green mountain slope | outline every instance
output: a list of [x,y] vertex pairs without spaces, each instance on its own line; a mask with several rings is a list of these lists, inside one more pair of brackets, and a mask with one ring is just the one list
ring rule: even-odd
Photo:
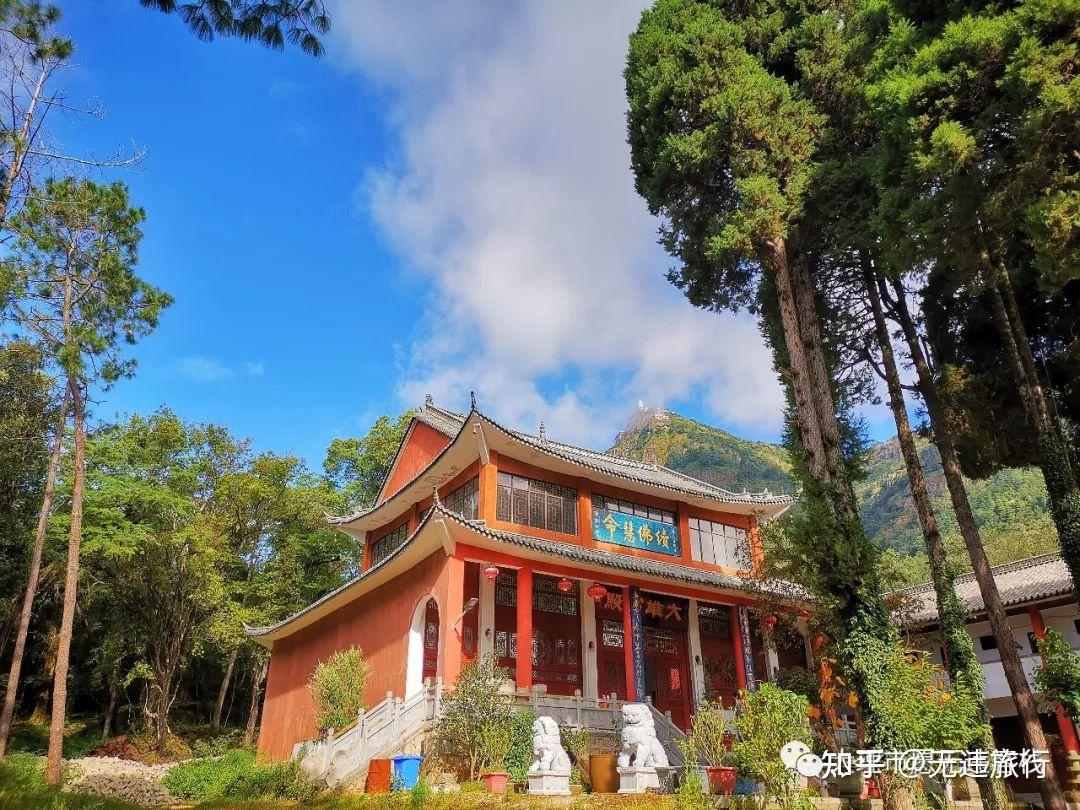
[[615,455],[658,464],[733,491],[752,491],[793,492],[786,452],[783,448],[769,443],[744,440],[722,430],[693,421],[665,409],[639,409],[608,452]]
[[[719,429],[701,424],[664,409],[640,409],[618,436],[609,453],[659,464],[731,490],[794,492],[785,450],[778,445],[745,440]],[[1056,549],[1056,533],[1047,511],[1046,494],[1041,475],[1036,468],[1003,470],[983,481],[967,481],[969,497],[993,564]],[[866,466],[866,477],[856,484],[861,516],[869,533],[884,547],[905,556],[922,556],[923,542],[911,498],[898,442],[895,438],[872,446]],[[961,568],[966,557],[951,506],[936,448],[922,438],[917,440],[933,502],[945,541]],[[921,576],[921,569],[916,565],[910,575]]]

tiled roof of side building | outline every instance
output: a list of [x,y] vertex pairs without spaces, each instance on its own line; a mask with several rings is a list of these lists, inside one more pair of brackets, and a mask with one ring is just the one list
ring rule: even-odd
[[[559,442],[505,427],[485,415],[486,419],[505,433],[541,451],[602,472],[677,491],[738,503],[783,504],[792,502],[792,496],[765,491],[760,493],[734,493],[671,469],[653,464]],[[469,415],[444,410],[429,402],[416,413],[416,418],[449,436],[456,435]]]
[[[1068,596],[1073,593],[1073,583],[1068,569],[1060,554],[1055,552],[1006,563],[991,568],[1004,605],[1009,606]],[[916,627],[937,623],[936,596],[931,582],[895,591],[902,601],[901,612],[904,623]],[[976,615],[984,611],[984,604],[973,572],[967,572],[956,577],[956,592],[969,615]]]

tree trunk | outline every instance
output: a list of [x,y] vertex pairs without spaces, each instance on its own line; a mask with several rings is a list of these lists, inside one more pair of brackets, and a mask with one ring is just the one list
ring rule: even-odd
[[1037,374],[1030,348],[1007,273],[1004,268],[998,268],[997,282],[989,284],[995,321],[1015,383],[1018,389],[1030,424],[1036,434],[1041,469],[1047,490],[1050,513],[1058,533],[1063,557],[1073,578],[1075,592],[1080,598],[1080,488],[1071,462],[1069,442],[1051,413],[1044,390]]
[[2,714],[0,718],[0,760],[4,757],[10,733],[33,605],[39,582],[42,556],[49,516],[51,511],[63,441],[68,402],[68,393],[66,390],[61,402],[54,441],[50,457],[42,503],[37,524],[16,640],[9,671]]
[[[898,368],[882,306],[880,285],[884,284],[869,267],[864,267],[864,282],[871,310],[892,412],[920,527],[923,533],[936,600],[940,631],[943,639],[945,652],[945,667],[956,687],[974,696],[980,709],[977,720],[985,731],[972,743],[975,747],[991,750],[994,746],[987,712],[983,698],[984,674],[974,648],[973,640],[966,628],[966,613],[955,591],[955,572],[947,556],[927,486],[924,472],[908,417]],[[984,807],[990,810],[1002,809],[1007,798],[1000,780],[987,778],[978,780]]]
[[810,498],[823,504],[822,519],[827,522],[816,542],[825,544],[831,557],[821,563],[831,578],[821,585],[837,603],[842,649],[848,651],[841,662],[849,685],[859,699],[871,745],[885,748],[889,732],[877,708],[882,697],[876,690],[876,670],[896,635],[884,608],[877,572],[877,552],[859,522],[856,504],[842,450],[841,433],[836,403],[825,360],[813,288],[808,269],[799,261],[789,262],[784,241],[776,239],[763,242],[763,262],[770,272],[775,286],[784,344],[788,355],[787,374],[794,397],[796,423],[810,478]]
[[[947,417],[938,397],[936,388],[899,280],[894,280],[896,315],[905,336],[918,378],[919,386],[930,420],[935,443],[938,448],[947,485],[958,524],[972,563],[973,570],[1000,655],[1003,670],[1013,696],[1027,746],[1032,749],[1049,749],[1040,724],[1034,699],[1019,658],[1016,645],[968,499]],[[1045,810],[1065,810],[1065,799],[1052,765],[1048,761],[1045,779],[1039,780]]]
[[54,675],[53,696],[46,773],[46,781],[53,786],[58,786],[61,780],[62,750],[66,717],[67,682],[77,591],[82,533],[83,499],[85,480],[85,433],[84,392],[73,374],[68,376],[74,415],[75,450],[69,539],[62,613]]
[[264,660],[260,666],[253,680],[250,707],[244,737],[245,745],[251,745],[254,741],[262,692],[262,687],[268,671],[268,660]]
[[232,677],[238,653],[238,649],[234,648],[230,653],[222,680],[219,689],[214,710],[211,719],[211,725],[214,732],[218,731],[221,726],[222,715],[228,690]]
[[107,706],[104,714],[103,721],[101,738],[104,742],[111,736],[118,694],[118,686],[114,677],[110,677],[108,687],[109,696]]

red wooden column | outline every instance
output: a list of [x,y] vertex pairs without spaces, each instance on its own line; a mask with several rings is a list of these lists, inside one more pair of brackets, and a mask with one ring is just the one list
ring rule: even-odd
[[[1056,706],[1056,721],[1063,745],[1069,754],[1080,753],[1080,740],[1078,740],[1076,729],[1072,721],[1068,716],[1063,707],[1059,702]],[[1028,610],[1030,620],[1037,639],[1042,640],[1046,633],[1045,625],[1039,609],[1031,605]]]
[[741,691],[747,688],[747,680],[743,650],[742,630],[738,615],[738,610],[735,605],[731,605],[730,608],[731,617],[732,637],[734,647],[735,661],[736,665],[735,669],[738,687]]
[[444,681],[447,685],[454,683],[460,672],[462,661],[462,623],[458,622],[456,629],[453,625],[461,617],[464,605],[464,587],[465,563],[461,558],[451,556],[446,559],[446,573],[447,579],[445,604],[441,610],[439,618],[442,629],[443,644],[441,673]]
[[532,615],[533,573],[531,567],[518,568],[517,575],[516,634],[517,638],[516,669],[516,683],[519,688],[528,689],[532,687]]
[[628,702],[633,702],[638,700],[635,683],[632,621],[632,597],[631,588],[628,586],[623,588],[623,639],[626,698]]

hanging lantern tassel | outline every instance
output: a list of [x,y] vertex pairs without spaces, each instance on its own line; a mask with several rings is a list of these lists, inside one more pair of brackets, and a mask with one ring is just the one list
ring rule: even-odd
[[763,618],[762,623],[770,630],[776,626],[778,620],[775,615],[769,615]]
[[565,594],[570,593],[573,589],[573,584],[570,580],[564,577],[557,582],[557,588],[560,592]]
[[489,583],[494,583],[499,575],[499,568],[492,564],[483,570],[483,574]]
[[592,583],[587,590],[587,595],[597,603],[601,602],[607,596],[607,590],[604,586],[597,583]]

